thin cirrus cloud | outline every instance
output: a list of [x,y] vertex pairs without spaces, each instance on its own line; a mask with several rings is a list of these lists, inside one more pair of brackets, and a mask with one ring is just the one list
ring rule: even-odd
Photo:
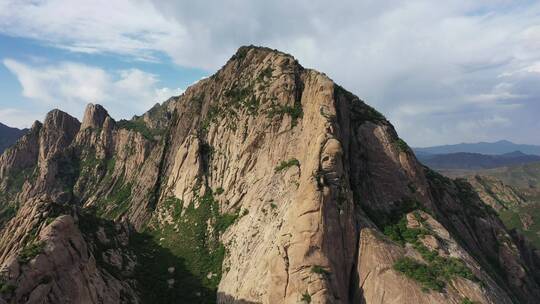
[[[530,127],[537,124],[539,90],[540,36],[540,3],[529,1],[484,0],[443,2],[426,0],[397,1],[363,1],[349,0],[334,2],[316,0],[284,1],[155,1],[149,0],[127,1],[0,1],[0,34],[36,39],[47,45],[77,53],[118,54],[137,60],[199,68],[212,71],[220,67],[238,46],[251,43],[281,49],[294,55],[305,65],[325,72],[338,82],[381,110],[396,126],[400,134],[413,145],[427,145],[457,142],[467,138],[474,140],[496,140],[502,138],[540,144],[540,140],[530,131]],[[103,94],[108,97],[119,85],[108,86]],[[504,121],[504,123],[485,123],[490,121]]]
[[3,63],[7,69],[16,76],[21,85],[23,96],[31,100],[39,106],[50,108],[61,105],[62,109],[80,118],[85,105],[90,102],[103,104],[115,118],[126,118],[125,113],[142,112],[148,109],[154,104],[174,95],[180,95],[183,90],[157,86],[158,80],[156,76],[137,69],[115,71],[111,73],[100,68],[71,62],[62,62],[51,65],[30,66],[12,59],[4,59]]

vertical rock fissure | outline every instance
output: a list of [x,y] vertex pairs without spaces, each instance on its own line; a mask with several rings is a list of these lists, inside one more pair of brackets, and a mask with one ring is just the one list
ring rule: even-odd
[[154,187],[152,194],[150,198],[151,200],[148,205],[151,210],[155,210],[159,201],[161,194],[161,189],[163,181],[163,177],[165,176],[164,168],[166,164],[168,153],[169,155],[171,130],[177,126],[178,115],[177,114],[177,110],[175,109],[166,132],[163,139],[164,142],[160,159],[156,181]]

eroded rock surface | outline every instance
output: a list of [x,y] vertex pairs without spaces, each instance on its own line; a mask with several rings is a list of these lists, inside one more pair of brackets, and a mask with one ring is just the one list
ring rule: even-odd
[[[485,205],[468,183],[447,179],[422,166],[385,117],[317,71],[303,68],[292,56],[268,48],[242,47],[217,73],[188,88],[184,94],[157,105],[143,115],[128,121],[114,121],[100,105],[88,105],[82,124],[63,112],[54,111],[0,158],[0,189],[5,194],[3,218],[5,225],[0,236],[0,260],[7,289],[0,292],[7,302],[52,303],[170,303],[174,301],[189,303],[449,303],[534,303],[540,296],[538,255],[523,241],[507,231],[494,212]],[[408,265],[433,269],[428,279],[410,269]]]

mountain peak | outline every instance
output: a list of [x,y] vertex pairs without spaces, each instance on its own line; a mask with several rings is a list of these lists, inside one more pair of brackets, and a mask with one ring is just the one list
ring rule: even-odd
[[83,121],[81,125],[81,129],[92,128],[101,128],[105,120],[109,115],[106,109],[99,104],[95,104],[89,103],[85,110]]
[[268,47],[250,45],[240,47],[237,51],[231,58],[228,63],[233,62],[240,63],[244,66],[263,63],[265,64],[271,62],[264,60],[270,55],[278,57],[283,57],[290,60],[291,63],[295,63],[299,65],[296,59],[291,55],[280,51],[275,49],[268,48]]
[[65,112],[58,109],[54,109],[49,112],[48,112],[46,116],[43,124],[46,128],[49,127],[54,127],[52,128],[59,127],[61,130],[63,125],[67,122],[74,125],[80,125],[80,123],[77,119]]

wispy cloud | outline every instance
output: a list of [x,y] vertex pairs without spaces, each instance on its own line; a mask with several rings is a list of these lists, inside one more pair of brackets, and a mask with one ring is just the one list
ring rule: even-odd
[[184,90],[160,87],[157,76],[137,69],[124,70],[109,72],[100,68],[71,62],[65,62],[49,65],[31,66],[12,59],[4,59],[3,63],[18,79],[22,87],[22,95],[34,101],[39,106],[44,106],[49,108],[57,107],[74,114],[80,116],[86,104],[90,102],[102,104],[109,109],[111,113],[117,117],[125,117],[124,113],[141,112],[145,111],[155,103],[160,102],[171,96],[181,94]]
[[[394,121],[403,137],[415,145],[437,140],[452,141],[459,132],[455,125],[461,121],[482,120],[498,115],[513,120],[520,116],[517,124],[493,126],[490,135],[495,138],[506,132],[523,133],[533,121],[540,93],[533,86],[539,71],[540,51],[540,3],[527,1],[485,0],[440,2],[427,0],[395,1],[364,1],[348,0],[332,3],[322,0],[278,1],[164,1],[140,0],[92,1],[0,1],[0,32],[8,35],[36,39],[48,45],[80,53],[120,54],[134,60],[159,61],[169,57],[174,64],[212,70],[220,67],[239,45],[253,43],[278,48],[293,54],[305,65],[319,69],[378,108]],[[441,130],[438,136],[424,136],[419,129]],[[503,80],[513,86],[505,91],[496,89]],[[404,127],[408,119],[416,122],[414,129]],[[442,125],[449,130],[443,132]]]

